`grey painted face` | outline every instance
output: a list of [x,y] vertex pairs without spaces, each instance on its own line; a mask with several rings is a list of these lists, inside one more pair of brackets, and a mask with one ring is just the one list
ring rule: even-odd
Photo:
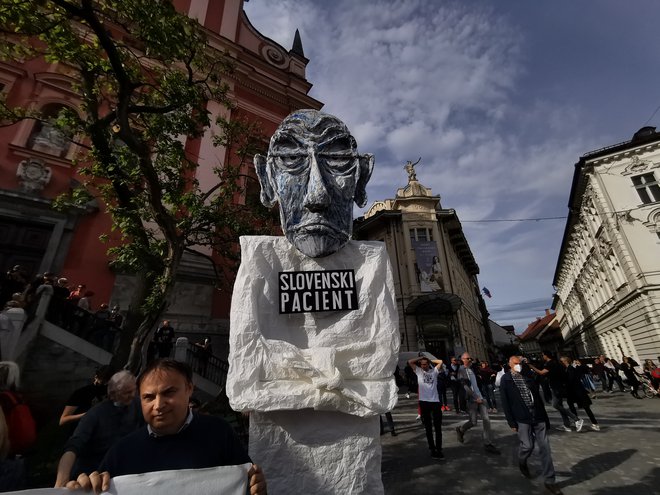
[[357,144],[342,121],[331,115],[314,110],[301,110],[293,113],[284,120],[271,139],[267,159],[261,155],[255,155],[254,164],[261,187],[261,201],[268,208],[279,202],[282,228],[288,240],[300,251],[309,257],[323,257],[338,251],[351,238],[353,201],[361,207],[366,205],[366,186],[373,169],[373,154],[357,154]]

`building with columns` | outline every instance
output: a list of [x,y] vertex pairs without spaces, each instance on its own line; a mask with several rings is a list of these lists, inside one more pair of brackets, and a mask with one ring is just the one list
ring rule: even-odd
[[660,353],[660,134],[652,127],[644,127],[634,134],[631,140],[585,154],[576,164],[569,202],[569,212],[553,282],[556,289],[554,304],[566,346],[578,355],[605,354],[620,360],[622,352],[640,363],[645,359],[656,360]]
[[395,198],[374,202],[363,217],[356,220],[354,226],[354,237],[364,240],[377,240],[385,243],[391,261],[399,313],[402,351],[425,350],[442,359],[468,351],[477,359],[491,359],[492,344],[485,305],[480,292],[477,276],[479,269],[465,237],[456,211],[452,209],[441,209],[440,196],[434,196],[431,190],[417,180],[413,164],[409,162],[406,168],[408,172],[408,185],[397,190]]
[[[98,240],[101,234],[110,234],[110,221],[103,204],[92,200],[86,208],[65,212],[53,210],[52,201],[81,179],[72,164],[80,148],[47,125],[29,119],[8,127],[0,127],[0,270],[5,271],[15,265],[23,265],[31,275],[47,271],[66,277],[72,284],[85,283],[94,293],[95,310],[100,303],[109,302],[127,308],[133,278],[112,272],[108,266],[107,245]],[[262,35],[249,21],[243,9],[243,0],[173,0],[174,7],[200,22],[205,28],[210,49],[216,50],[219,57],[228,56],[236,68],[225,79],[234,108],[229,109],[214,101],[207,102],[211,118],[222,116],[230,120],[241,118],[259,122],[264,135],[271,135],[284,117],[294,110],[302,108],[321,109],[322,103],[308,95],[312,86],[306,79],[306,59],[298,32],[291,49],[287,49]],[[65,106],[79,112],[79,98],[75,90],[75,72],[69,67],[36,58],[19,64],[0,63],[0,91],[9,105],[42,111],[46,116],[55,115]],[[168,313],[178,330],[188,329],[208,333],[227,329],[230,293],[214,290],[215,273],[208,262],[200,257],[186,257]],[[185,150],[201,164],[195,173],[202,189],[210,189],[217,180],[212,168],[228,163],[225,148],[213,146],[213,126],[202,138],[186,140]],[[248,181],[254,174],[250,163],[241,172],[245,178],[247,194],[259,195],[257,180]],[[236,201],[246,201],[245,194]]]

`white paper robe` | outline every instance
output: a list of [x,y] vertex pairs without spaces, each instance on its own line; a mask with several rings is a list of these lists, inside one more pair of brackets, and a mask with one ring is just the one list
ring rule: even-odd
[[[383,242],[350,241],[338,252],[324,258],[311,258],[302,254],[283,237],[253,236],[241,238],[241,264],[234,287],[231,307],[229,369],[226,391],[233,409],[239,411],[270,411],[306,409],[337,411],[363,417],[377,415],[391,410],[396,403],[397,391],[393,376],[399,349],[398,316],[391,267]],[[279,272],[340,270],[354,269],[358,294],[358,310],[287,314],[279,314]]]

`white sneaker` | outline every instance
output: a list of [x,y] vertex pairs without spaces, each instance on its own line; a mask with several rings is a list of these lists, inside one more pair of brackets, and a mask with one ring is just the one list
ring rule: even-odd
[[410,393],[406,393],[406,398],[409,399],[410,399]]
[[591,429],[595,431],[600,431],[600,426],[597,424],[591,424]]
[[571,428],[564,425],[561,425],[556,427],[556,430],[566,432],[570,432],[572,431]]
[[579,419],[575,422],[576,431],[579,432],[580,432],[583,426],[585,420]]
[[416,420],[420,420],[421,418],[421,416],[419,415],[417,415]]

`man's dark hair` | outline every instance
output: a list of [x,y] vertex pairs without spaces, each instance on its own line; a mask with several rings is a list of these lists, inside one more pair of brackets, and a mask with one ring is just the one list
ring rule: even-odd
[[169,358],[160,358],[162,359],[157,359],[148,364],[148,365],[137,378],[137,387],[139,389],[144,378],[153,372],[158,370],[169,371],[173,371],[180,374],[185,378],[186,382],[192,384],[193,380],[193,375],[192,370],[188,364]]
[[549,350],[544,350],[543,352],[542,350],[542,355],[547,357],[550,359],[555,359],[555,356],[553,352]]
[[422,361],[427,361],[429,365],[431,363],[430,359],[426,357],[419,357],[421,358],[417,361],[421,364]]

